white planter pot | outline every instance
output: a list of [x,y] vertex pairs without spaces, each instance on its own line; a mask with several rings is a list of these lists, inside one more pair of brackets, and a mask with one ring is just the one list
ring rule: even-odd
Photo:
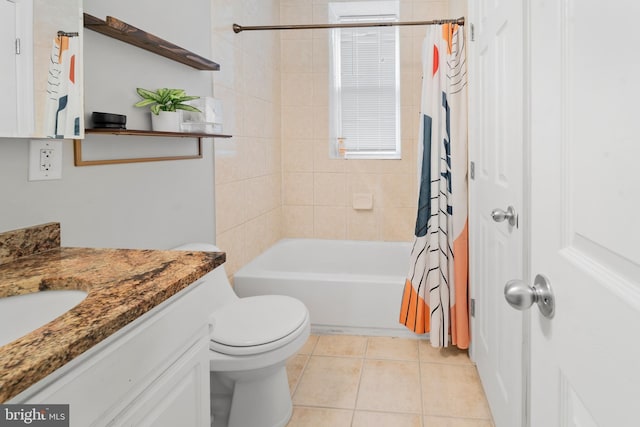
[[160,111],[158,115],[151,113],[152,123],[152,128],[154,131],[173,132],[181,132],[182,115],[180,110],[174,112]]

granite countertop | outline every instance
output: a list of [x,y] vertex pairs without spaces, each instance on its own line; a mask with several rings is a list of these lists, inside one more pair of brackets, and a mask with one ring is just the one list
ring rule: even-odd
[[56,247],[54,235],[54,243],[16,245],[23,248],[21,256],[15,257],[15,250],[7,252],[7,239],[3,240],[4,232],[0,237],[0,297],[4,297],[58,289],[79,289],[87,292],[87,297],[71,310],[47,324],[12,342],[0,347],[0,402],[5,402],[53,372],[142,315],[188,286],[225,261],[225,253],[120,249],[71,248]]

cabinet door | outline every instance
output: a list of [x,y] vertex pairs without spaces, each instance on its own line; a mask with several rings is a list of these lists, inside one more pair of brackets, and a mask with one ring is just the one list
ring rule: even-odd
[[16,49],[17,32],[16,25],[16,4],[8,1],[0,1],[0,63],[4,64],[2,70],[3,77],[0,80],[0,93],[2,93],[4,101],[0,105],[0,135],[14,135],[17,127],[17,87],[16,60],[17,56]]
[[108,426],[142,427],[146,426],[161,427],[205,427],[210,425],[209,401],[209,375],[208,338],[199,341],[185,353],[150,385],[123,413],[112,421]]

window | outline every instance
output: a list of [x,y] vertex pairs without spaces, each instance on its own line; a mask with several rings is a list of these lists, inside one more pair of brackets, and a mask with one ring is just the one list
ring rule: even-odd
[[[353,159],[401,159],[400,122],[399,37],[397,27],[334,28],[331,33],[330,119],[331,123],[330,152],[331,157]],[[398,1],[368,1],[329,3],[330,22],[339,23],[398,21]]]

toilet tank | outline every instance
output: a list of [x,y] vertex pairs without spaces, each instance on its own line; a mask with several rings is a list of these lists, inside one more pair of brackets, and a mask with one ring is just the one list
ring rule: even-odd
[[[214,296],[211,302],[211,309],[213,310],[238,298],[234,292],[229,281],[223,264],[216,268],[199,279],[213,283],[212,287]],[[187,243],[171,249],[174,250],[193,251],[216,252],[221,252],[223,251],[216,246],[208,243]]]

